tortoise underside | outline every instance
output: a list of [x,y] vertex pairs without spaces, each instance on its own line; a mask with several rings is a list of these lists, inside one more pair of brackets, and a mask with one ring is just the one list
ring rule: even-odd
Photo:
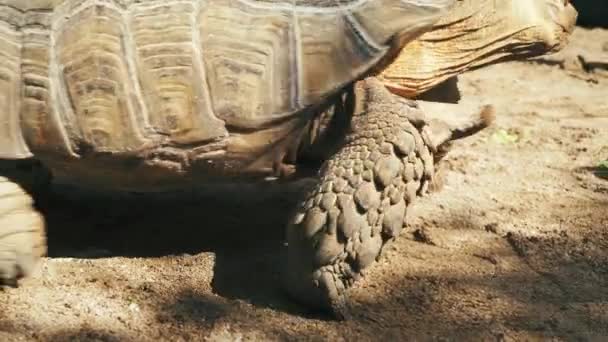
[[[198,146],[173,146],[153,145],[137,151],[116,153],[104,152],[85,154],[77,158],[59,158],[55,155],[43,153],[35,156],[51,171],[55,182],[95,188],[135,191],[157,191],[188,187],[194,184],[214,182],[229,182],[263,178],[269,176],[276,175],[276,165],[282,161],[292,140],[290,134],[302,132],[302,127],[297,126],[293,131],[284,130],[280,136],[273,130],[258,131],[249,135],[237,135]],[[233,140],[241,139],[251,150],[236,153],[226,150]],[[278,140],[269,145],[268,140]],[[294,134],[294,138],[300,135]]]

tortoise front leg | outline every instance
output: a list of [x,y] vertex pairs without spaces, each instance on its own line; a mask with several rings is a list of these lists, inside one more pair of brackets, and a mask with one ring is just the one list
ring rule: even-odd
[[[357,102],[350,128],[343,147],[325,163],[321,170],[319,183],[306,197],[287,226],[288,251],[287,256],[287,269],[285,275],[287,291],[297,299],[310,306],[332,310],[340,319],[347,315],[344,292],[360,276],[361,272],[377,260],[385,244],[399,235],[405,223],[406,211],[415,198],[425,192],[434,173],[434,153],[452,139],[458,128],[440,122],[428,123],[415,103],[390,94],[378,80],[368,79],[357,85]],[[463,125],[459,136],[470,135],[488,124],[481,119],[472,124]]]
[[34,209],[32,199],[28,193],[18,184],[6,177],[0,175],[0,284],[16,286],[18,279],[31,274],[41,256],[46,252],[44,228],[44,221],[41,215]]

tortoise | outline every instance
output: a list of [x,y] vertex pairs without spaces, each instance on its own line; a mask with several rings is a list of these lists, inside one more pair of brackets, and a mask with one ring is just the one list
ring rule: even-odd
[[[312,307],[330,309],[340,317],[346,313],[344,291],[380,254],[383,246],[398,235],[404,225],[406,208],[430,187],[436,163],[446,154],[451,141],[475,134],[492,122],[487,110],[460,121],[428,119],[414,101],[390,93],[375,76],[395,60],[404,46],[432,27],[452,6],[452,0],[358,0],[346,1],[306,0],[294,2],[251,0],[144,0],[0,0],[0,105],[5,109],[0,115],[0,159],[11,162],[34,158],[51,171],[53,183],[114,191],[162,192],[191,187],[195,184],[248,182],[271,177],[294,178],[310,165],[317,169],[315,186],[295,209],[286,229],[288,250],[284,280],[287,291],[296,299]],[[27,184],[10,167],[0,174],[0,278],[10,284],[29,274],[45,249],[44,218],[34,209]]]

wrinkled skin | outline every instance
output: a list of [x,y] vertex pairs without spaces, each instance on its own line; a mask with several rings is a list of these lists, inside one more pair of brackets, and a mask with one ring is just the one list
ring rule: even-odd
[[407,45],[393,63],[383,71],[380,77],[392,92],[408,98],[416,98],[445,81],[464,72],[495,63],[529,58],[559,51],[566,45],[577,20],[577,11],[569,1],[559,0],[459,0],[446,16],[436,23],[432,29]]

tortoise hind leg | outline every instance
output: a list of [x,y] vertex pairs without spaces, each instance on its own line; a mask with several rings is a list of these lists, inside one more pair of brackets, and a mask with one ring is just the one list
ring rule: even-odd
[[44,226],[44,219],[33,206],[33,201],[31,197],[19,184],[8,178],[0,175],[0,284],[11,285],[16,285],[18,279],[31,274],[41,256],[46,253]]

